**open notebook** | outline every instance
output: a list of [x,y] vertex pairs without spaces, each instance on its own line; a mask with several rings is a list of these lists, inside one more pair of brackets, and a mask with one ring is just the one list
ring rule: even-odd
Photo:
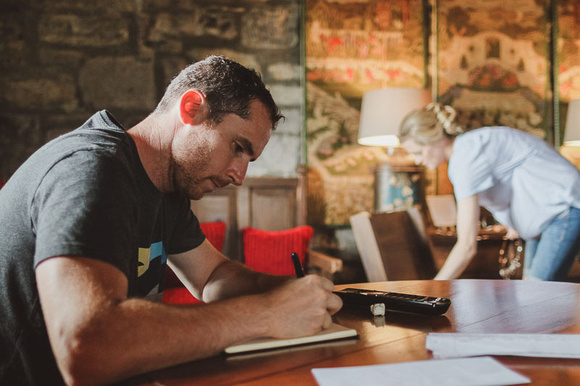
[[234,354],[262,350],[267,350],[277,348],[307,344],[319,342],[349,338],[359,336],[356,330],[333,323],[333,324],[330,328],[323,330],[316,334],[310,336],[286,339],[261,338],[231,346],[225,349],[226,354]]

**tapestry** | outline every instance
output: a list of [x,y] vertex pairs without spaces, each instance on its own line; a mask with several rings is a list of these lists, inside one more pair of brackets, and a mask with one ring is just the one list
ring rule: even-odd
[[365,92],[386,87],[407,87],[424,88],[427,80],[425,64],[423,5],[423,0],[306,0],[306,78],[307,82],[306,111],[308,171],[308,223],[312,225],[335,225],[348,224],[350,216],[364,210],[373,211],[373,168],[386,158],[385,149],[360,146],[357,141],[361,99]]
[[580,99],[580,1],[576,0],[559,0],[557,8],[558,14],[557,42],[558,64],[557,70],[559,98],[562,102],[566,103],[573,99]]
[[548,18],[550,7],[550,0],[489,0],[472,3],[461,0],[439,0],[437,11],[437,50],[433,63],[437,76],[437,91],[440,103],[449,104],[458,110],[458,122],[467,130],[483,126],[504,125],[525,131],[545,139],[552,129],[550,71],[549,59],[550,25]]
[[[554,142],[557,146],[561,145],[564,138],[568,104],[571,100],[580,99],[580,0],[559,0],[557,3],[557,30],[556,41],[558,64],[554,70],[557,81],[557,86],[559,102],[559,106],[558,115],[556,120],[557,126],[555,130],[556,137]],[[564,146],[559,151],[575,165],[580,168],[580,149],[574,147]]]

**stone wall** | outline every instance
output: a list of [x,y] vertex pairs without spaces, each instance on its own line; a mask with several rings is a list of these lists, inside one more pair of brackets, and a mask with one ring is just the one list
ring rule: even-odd
[[0,4],[0,163],[0,175],[7,179],[26,158],[47,141],[77,127],[97,110],[108,109],[128,128],[153,111],[171,79],[181,68],[210,54],[222,54],[260,72],[287,120],[277,129],[261,158],[250,166],[248,176],[292,177],[296,175],[296,167],[303,162],[303,113],[304,97],[300,51],[300,34],[302,22],[300,0],[75,0],[3,0]]

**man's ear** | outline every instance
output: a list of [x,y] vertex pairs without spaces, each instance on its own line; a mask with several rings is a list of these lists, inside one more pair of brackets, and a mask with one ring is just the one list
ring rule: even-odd
[[200,90],[192,89],[185,92],[182,96],[180,100],[179,110],[181,119],[184,124],[196,125],[201,123],[207,118],[209,111],[205,95]]

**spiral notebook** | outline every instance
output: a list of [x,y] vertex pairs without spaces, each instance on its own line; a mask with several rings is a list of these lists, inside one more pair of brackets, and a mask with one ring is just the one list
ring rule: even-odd
[[261,338],[238,344],[229,347],[224,350],[228,354],[235,354],[263,350],[267,350],[291,346],[304,345],[313,343],[358,337],[358,332],[354,329],[345,327],[335,323],[327,329],[323,330],[316,334],[310,336],[287,339]]

